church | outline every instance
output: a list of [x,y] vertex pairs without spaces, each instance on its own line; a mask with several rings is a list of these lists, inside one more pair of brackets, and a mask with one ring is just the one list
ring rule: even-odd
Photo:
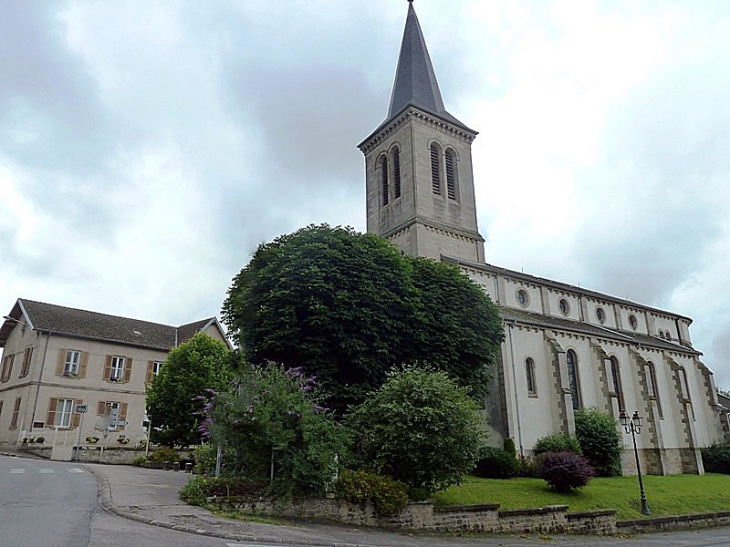
[[[644,423],[637,438],[642,472],[661,475],[704,472],[700,449],[723,439],[721,411],[712,374],[691,342],[690,331],[691,318],[568,284],[506,269],[485,262],[484,239],[478,231],[471,146],[478,133],[446,110],[413,3],[409,0],[408,11],[387,118],[359,146],[366,163],[367,231],[385,237],[405,253],[453,263],[483,288],[500,309],[506,333],[485,404],[491,443],[500,446],[505,438],[512,438],[520,455],[529,456],[537,440],[553,432],[575,433],[575,410],[594,407],[618,420],[622,411],[639,414]],[[636,464],[632,452],[625,450],[622,460],[623,474],[636,474]],[[632,441],[624,434],[625,447]]]

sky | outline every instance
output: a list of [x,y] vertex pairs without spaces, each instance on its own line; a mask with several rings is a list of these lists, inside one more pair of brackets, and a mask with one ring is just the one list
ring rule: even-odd
[[[4,2],[0,19],[0,307],[8,313],[18,297],[169,324],[180,324],[218,314],[233,276],[245,266],[258,245],[309,224],[347,225],[365,231],[364,159],[356,146],[386,118],[407,9],[406,0],[166,1]],[[448,111],[480,133],[473,145],[479,229],[486,239],[486,262],[609,294],[694,318],[691,337],[722,388],[730,388],[730,145],[730,4],[725,0],[415,0],[415,6]]]

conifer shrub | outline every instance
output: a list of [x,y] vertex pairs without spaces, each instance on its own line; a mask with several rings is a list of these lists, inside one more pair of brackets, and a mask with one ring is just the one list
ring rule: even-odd
[[621,474],[621,466],[620,457],[623,450],[621,436],[617,427],[617,422],[609,415],[594,408],[576,410],[575,415],[576,438],[580,446],[581,452],[598,476],[617,476]]
[[730,474],[730,446],[718,444],[714,444],[701,450],[704,468],[706,472],[728,474]]
[[591,477],[595,474],[593,468],[589,465],[584,457],[572,452],[550,452],[545,454],[544,458],[541,465],[541,477],[553,488],[559,492],[568,492],[586,486]]
[[477,477],[504,479],[510,478],[516,475],[520,466],[519,462],[514,455],[509,453],[507,450],[497,447],[486,447],[482,449],[481,456],[475,467],[474,473]]
[[504,441],[503,446],[505,451],[514,457],[516,457],[516,449],[514,441],[512,438],[506,438]]
[[581,447],[577,439],[566,433],[553,433],[539,439],[532,450],[535,456],[551,452],[571,452],[580,455],[582,454]]

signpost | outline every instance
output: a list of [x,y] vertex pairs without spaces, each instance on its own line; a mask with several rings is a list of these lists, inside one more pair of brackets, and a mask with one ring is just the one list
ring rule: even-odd
[[84,414],[88,412],[88,404],[76,404],[74,408],[74,413],[80,414],[80,421],[78,429],[76,445],[75,450],[75,460],[79,462],[79,455],[81,438],[81,434],[83,427],[83,422]]

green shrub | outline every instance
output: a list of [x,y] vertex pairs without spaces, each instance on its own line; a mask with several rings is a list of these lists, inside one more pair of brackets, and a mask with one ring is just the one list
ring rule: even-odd
[[477,462],[474,474],[479,477],[504,479],[512,477],[516,474],[519,468],[520,464],[514,455],[499,447],[484,447],[482,451],[480,460]]
[[623,448],[616,421],[609,415],[601,412],[594,408],[580,409],[575,412],[576,437],[580,445],[582,454],[593,468],[598,476],[617,476],[621,474],[621,466],[620,459]]
[[709,447],[703,448],[701,451],[705,472],[728,474],[730,474],[730,446],[726,445],[714,444]]
[[539,439],[532,450],[535,456],[551,452],[572,452],[579,455],[582,455],[581,447],[576,438],[566,433],[553,433]]
[[541,475],[544,480],[558,492],[565,492],[580,488],[586,485],[590,479],[594,475],[594,471],[585,458],[573,452],[551,452],[546,454],[541,466]]
[[140,457],[136,457],[132,462],[132,465],[136,467],[140,467],[144,465],[147,461],[145,457],[143,456],[138,456]]
[[221,477],[217,478],[202,476],[196,476],[185,485],[179,492],[180,498],[190,504],[195,505],[206,505],[208,497],[247,497],[260,496],[266,489],[267,481],[254,480],[237,477]]
[[516,474],[521,477],[532,478],[540,478],[540,466],[545,455],[545,454],[536,457],[530,458],[523,458],[518,460],[519,466]]
[[514,441],[512,438],[505,438],[503,446],[505,451],[514,457],[516,457],[516,449]]
[[149,462],[159,463],[163,463],[167,461],[171,462],[180,461],[180,457],[177,451],[171,448],[167,447],[158,447],[151,452],[148,458]]
[[408,501],[407,485],[388,477],[362,471],[343,470],[336,484],[336,491],[338,495],[354,503],[365,504],[370,500],[379,516],[385,516],[396,515],[403,511]]

